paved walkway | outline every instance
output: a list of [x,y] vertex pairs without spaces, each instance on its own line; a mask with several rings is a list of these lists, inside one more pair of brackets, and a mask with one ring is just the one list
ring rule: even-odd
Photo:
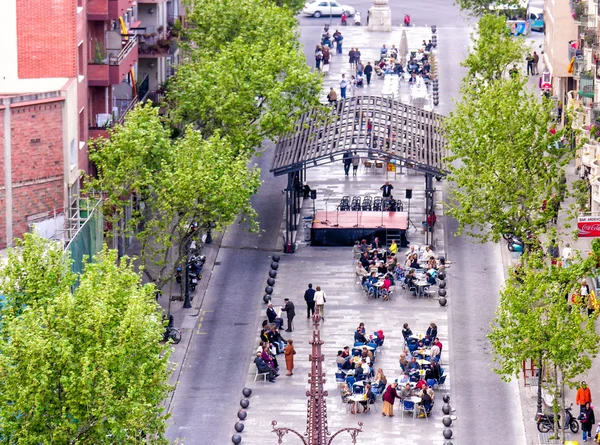
[[[380,57],[380,50],[383,44],[390,48],[394,45],[399,49],[402,32],[406,32],[409,51],[416,51],[422,47],[422,41],[431,39],[431,29],[423,27],[395,28],[389,33],[367,32],[365,27],[352,27],[338,28],[344,37],[343,46],[343,55],[335,54],[335,46],[331,52],[332,56],[329,73],[324,73],[324,89],[321,96],[322,102],[327,102],[327,94],[332,86],[339,96],[340,92],[339,85],[343,73],[348,80],[353,73],[349,60],[348,53],[351,48],[358,48],[361,53],[361,58],[365,66],[368,61],[373,65]],[[399,82],[399,88],[397,92],[397,99],[404,103],[423,107],[429,110],[433,109],[431,94],[424,100],[412,101],[410,93],[410,86],[405,78]],[[381,95],[385,81],[373,73],[370,86],[366,86],[362,88],[355,88],[354,93],[349,87],[347,91],[347,97],[362,95]],[[315,34],[315,47],[319,43],[320,34]],[[309,62],[314,66],[314,56]],[[330,33],[335,32],[336,28],[331,28]]]

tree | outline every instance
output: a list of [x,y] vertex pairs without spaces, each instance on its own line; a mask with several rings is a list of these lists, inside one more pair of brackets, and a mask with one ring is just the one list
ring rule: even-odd
[[[142,443],[168,444],[164,436],[167,416],[161,404],[170,389],[167,382],[169,346],[160,343],[164,329],[154,298],[153,286],[142,286],[128,259],[123,257],[118,265],[116,252],[105,249],[88,264],[80,278],[79,285],[72,293],[69,288],[75,284],[75,275],[62,275],[57,282],[46,281],[47,297],[39,299],[40,290],[30,284],[22,289],[23,280],[38,274],[49,277],[43,268],[50,265],[54,271],[65,271],[59,244],[27,236],[21,245],[20,252],[12,251],[7,266],[0,268],[2,291],[8,300],[24,302],[18,315],[6,307],[2,308],[2,319],[0,367],[0,442],[8,444],[38,444],[43,443],[86,444]],[[40,259],[38,264],[29,260],[36,257]]]
[[517,76],[491,81],[486,85],[476,84],[464,86],[462,98],[446,122],[448,147],[451,155],[448,159],[450,170],[449,180],[454,182],[449,212],[459,222],[459,233],[464,232],[483,241],[500,239],[502,234],[513,233],[525,239],[528,232],[542,230],[554,218],[556,207],[546,203],[562,198],[564,191],[564,168],[573,158],[574,154],[569,145],[570,134],[564,131],[554,131],[549,101],[541,102],[524,88],[525,80]]
[[[491,2],[488,0],[456,0],[455,4],[459,6],[461,10],[462,10],[468,13],[472,16],[478,17],[484,15],[490,11],[490,6],[499,2]],[[521,4],[521,0],[504,0],[498,3],[502,4],[501,5],[509,7],[510,6],[517,7]],[[503,19],[506,21],[506,18]]]
[[588,318],[586,308],[570,304],[569,299],[572,293],[578,291],[581,280],[591,274],[596,268],[600,259],[600,242],[594,239],[590,256],[567,267],[550,266],[542,254],[534,253],[516,269],[512,271],[503,291],[489,337],[494,351],[495,360],[500,366],[494,370],[508,381],[518,376],[522,369],[522,363],[527,359],[541,360],[545,366],[553,371],[554,378],[549,381],[551,392],[554,397],[555,420],[561,406],[559,396],[564,393],[564,385],[574,385],[577,377],[590,369],[593,358],[597,355],[600,338],[595,329],[596,312]]
[[[227,0],[217,3],[206,0],[198,0],[193,3],[193,8],[189,18],[191,25],[187,35],[190,63],[181,66],[167,98],[171,105],[171,118],[177,124],[192,124],[208,139],[217,129],[242,151],[253,152],[260,147],[265,138],[274,139],[291,130],[298,116],[319,105],[318,99],[321,87],[321,78],[316,74],[311,72],[299,45],[295,18],[289,9],[279,7],[273,3],[256,0]],[[240,20],[240,17],[252,17],[252,20]]]
[[465,82],[471,83],[475,82],[484,83],[498,80],[507,73],[507,68],[516,63],[522,62],[527,49],[522,39],[513,38],[507,25],[505,17],[491,14],[485,14],[479,20],[476,33],[472,35],[473,44],[466,59],[461,64],[469,69],[468,77]]
[[[168,131],[161,121],[156,108],[146,105],[132,110],[124,124],[112,129],[110,139],[104,139],[94,145],[89,157],[97,165],[98,177],[90,180],[90,186],[106,193],[105,212],[114,223],[125,221],[121,229],[124,235],[136,237],[140,244],[140,261],[145,275],[160,289],[174,278],[177,266],[182,265],[187,259],[189,245],[196,233],[189,228],[193,222],[200,228],[210,224],[220,231],[234,222],[239,213],[243,220],[253,220],[255,213],[250,204],[250,199],[260,186],[259,171],[255,166],[249,167],[250,154],[239,154],[229,137],[221,137],[219,132],[206,139],[190,127],[184,130],[181,138],[172,140]],[[139,204],[125,219],[133,195]]]

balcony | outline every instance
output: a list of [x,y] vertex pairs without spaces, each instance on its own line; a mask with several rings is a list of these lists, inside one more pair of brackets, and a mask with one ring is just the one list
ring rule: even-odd
[[88,63],[88,82],[90,86],[106,86],[119,84],[124,80],[131,69],[138,62],[138,40],[137,35],[127,35],[127,40],[123,41],[121,49],[109,49],[103,51],[101,42],[96,42],[94,53],[94,60]]
[[136,0],[88,0],[87,5],[87,16],[88,20],[97,21],[117,20],[125,14],[129,8],[133,6]]

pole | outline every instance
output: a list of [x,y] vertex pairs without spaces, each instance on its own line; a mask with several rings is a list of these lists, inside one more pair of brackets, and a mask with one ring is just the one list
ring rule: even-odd
[[192,307],[190,298],[189,285],[189,264],[186,260],[185,267],[185,299],[183,307],[187,309]]

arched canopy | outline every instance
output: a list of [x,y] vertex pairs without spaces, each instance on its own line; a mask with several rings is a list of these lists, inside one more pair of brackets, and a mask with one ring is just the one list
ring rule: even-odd
[[382,157],[390,161],[403,162],[407,167],[436,176],[445,176],[444,159],[446,152],[443,131],[443,117],[437,113],[401,103],[396,100],[373,96],[358,96],[343,100],[333,107],[331,112],[323,117],[319,110],[313,110],[302,115],[296,122],[294,131],[282,137],[276,145],[274,159],[271,171],[277,176],[306,168],[340,160],[344,152],[351,150],[363,154]]

